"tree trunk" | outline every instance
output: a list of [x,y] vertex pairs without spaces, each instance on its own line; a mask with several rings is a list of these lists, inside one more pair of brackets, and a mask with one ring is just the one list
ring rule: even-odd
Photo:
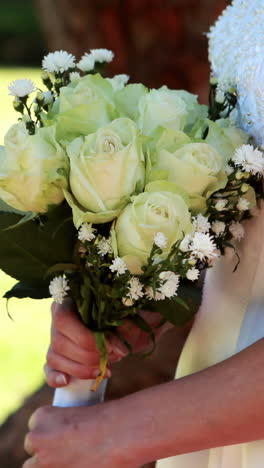
[[[144,359],[140,356],[130,356],[120,362],[113,367],[113,376],[109,384],[107,394],[107,399],[115,399],[147,387],[171,380],[174,375],[175,367],[185,339],[185,334],[177,330],[171,330],[163,337],[157,347],[156,351],[150,356]],[[27,423],[30,416],[38,407],[51,404],[54,391],[45,385],[41,389],[27,399],[22,407],[7,419],[5,423],[0,427],[0,467],[7,468],[20,468],[27,457],[23,449],[25,435],[27,431]],[[150,464],[143,468],[153,468],[156,464]]]

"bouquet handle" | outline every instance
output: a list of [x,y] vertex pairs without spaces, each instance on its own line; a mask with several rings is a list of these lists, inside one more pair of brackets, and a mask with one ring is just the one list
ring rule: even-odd
[[92,390],[95,384],[95,380],[92,379],[84,380],[72,378],[70,382],[67,386],[60,388],[56,389],[54,395],[53,406],[62,407],[66,407],[91,406],[103,402],[104,400],[108,379],[103,379],[103,380],[96,391]]

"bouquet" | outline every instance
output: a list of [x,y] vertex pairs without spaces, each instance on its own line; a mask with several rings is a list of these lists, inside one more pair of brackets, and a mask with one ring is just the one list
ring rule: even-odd
[[154,332],[138,312],[142,310],[159,311],[164,321],[183,326],[197,311],[201,298],[201,289],[198,285],[201,272],[212,265],[229,247],[236,252],[236,243],[244,237],[242,220],[256,214],[258,200],[263,197],[262,179],[264,172],[264,157],[245,132],[235,126],[230,115],[236,104],[236,89],[229,90],[219,98],[216,81],[212,80],[211,87],[210,108],[199,104],[196,96],[183,90],[172,90],[164,86],[159,89],[149,89],[142,84],[128,84],[128,75],[103,78],[104,65],[113,59],[113,52],[103,49],[97,49],[85,54],[78,63],[72,54],[62,51],[48,54],[43,61],[42,80],[46,90],[39,90],[29,78],[10,83],[9,92],[14,98],[13,104],[20,117],[7,133],[0,151],[0,206],[1,268],[19,281],[4,297],[51,297],[60,304],[67,295],[74,300],[82,320],[94,333],[101,359],[101,374],[95,382],[73,382],[68,388],[56,391],[55,403],[59,405],[80,404],[90,399],[102,399],[105,385],[100,382],[104,379],[107,363],[106,337],[110,333],[118,334],[118,326],[128,319],[133,321],[154,339]]

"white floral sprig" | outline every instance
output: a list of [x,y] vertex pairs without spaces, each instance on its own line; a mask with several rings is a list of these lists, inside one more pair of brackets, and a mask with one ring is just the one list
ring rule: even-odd
[[109,267],[112,272],[116,272],[117,276],[119,276],[125,273],[128,269],[126,264],[122,258],[118,257],[116,257],[113,261],[110,267]]
[[98,254],[101,256],[104,256],[108,254],[111,254],[113,251],[111,243],[111,240],[104,237],[98,242],[97,247]]
[[155,236],[154,238],[154,242],[156,246],[157,246],[161,249],[165,249],[167,246],[167,242],[168,240],[166,236],[162,232],[158,232]]
[[59,73],[61,74],[68,70],[76,68],[75,67],[75,57],[71,54],[65,51],[61,50],[60,51],[56,51],[48,54],[44,58],[42,62],[42,66],[44,70],[50,73]]
[[195,231],[203,233],[207,233],[210,229],[211,225],[209,221],[208,222],[208,218],[201,214],[199,214],[195,217],[193,217],[193,226]]
[[108,49],[100,48],[98,49],[91,49],[91,56],[93,57],[94,61],[95,62],[102,63],[107,62],[105,63],[109,63],[113,60],[114,56],[114,52]]
[[86,72],[90,72],[94,69],[95,65],[95,60],[92,54],[90,53],[85,53],[77,64],[77,66],[81,71]]
[[49,289],[50,294],[56,303],[61,304],[66,296],[67,296],[67,291],[71,290],[70,289],[68,281],[63,276],[60,276],[56,277],[50,282]]
[[137,277],[133,276],[132,276],[130,280],[128,282],[128,290],[127,297],[133,301],[137,300],[143,297],[144,296],[143,285]]
[[78,234],[78,239],[83,242],[87,241],[88,242],[89,242],[95,239],[96,235],[96,228],[95,230],[92,226],[92,224],[84,223],[80,228]]
[[264,175],[264,157],[263,152],[256,148],[251,145],[243,145],[237,149],[232,159],[235,165],[242,168],[245,171],[253,174],[254,175]]
[[216,258],[218,256],[217,251],[216,245],[214,241],[213,237],[208,234],[200,233],[201,232],[196,232],[193,237],[192,241],[189,248],[192,253],[193,256],[198,259],[202,261],[207,260],[212,260]]
[[21,98],[25,97],[36,91],[36,87],[33,81],[29,79],[19,79],[14,81],[8,86],[9,94],[10,95],[16,97]]

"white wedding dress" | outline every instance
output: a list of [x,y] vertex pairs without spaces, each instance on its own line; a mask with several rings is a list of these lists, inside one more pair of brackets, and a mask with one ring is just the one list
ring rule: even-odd
[[[264,202],[259,215],[245,223],[245,237],[239,246],[240,264],[236,272],[232,272],[237,258],[228,256],[219,260],[217,264],[207,273],[204,290],[203,302],[182,353],[176,373],[177,378],[202,370],[229,357],[264,337]],[[210,55],[213,71],[223,82],[228,81],[237,86],[240,91],[239,101],[240,125],[252,134],[261,146],[264,142],[264,83],[263,77],[264,73],[263,51],[264,45],[264,0],[236,0],[227,9],[211,33]],[[182,455],[158,461],[157,468],[264,468],[264,440],[224,447]],[[225,76],[220,76],[222,70]]]
[[[246,222],[246,235],[239,248],[241,262],[237,271],[232,273],[236,260],[235,256],[221,259],[215,267],[207,273],[205,285],[203,302],[181,356],[176,375],[179,378],[206,368],[229,357],[264,337],[264,203],[258,217]],[[264,441],[257,441],[239,445],[218,448],[174,457],[158,462],[158,468],[264,468]]]

